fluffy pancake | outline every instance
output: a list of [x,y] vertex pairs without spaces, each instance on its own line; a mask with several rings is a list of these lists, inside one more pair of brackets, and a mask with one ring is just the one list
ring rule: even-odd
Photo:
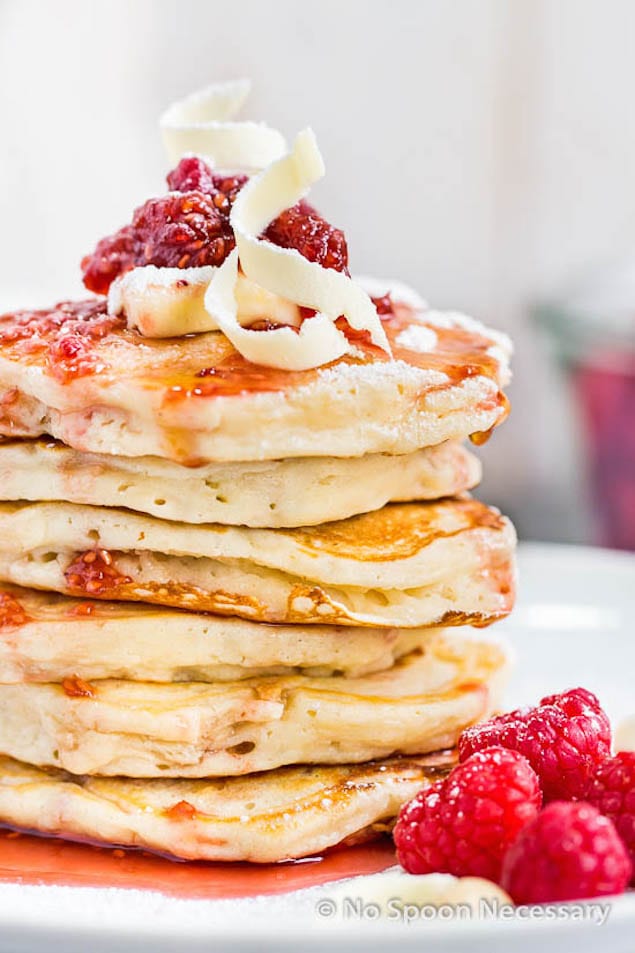
[[337,626],[274,626],[159,607],[72,599],[58,594],[5,586],[0,589],[0,683],[35,682],[61,682],[72,675],[86,680],[111,678],[161,682],[184,681],[231,681],[257,676],[301,673],[314,676],[339,675],[358,676],[388,668],[422,639],[419,630],[352,628]]
[[508,614],[514,601],[514,531],[509,521],[480,502],[468,499],[423,503],[391,504],[380,510],[321,526],[274,530],[230,527],[218,524],[186,525],[120,510],[61,503],[0,504],[0,578],[15,584],[76,595],[157,603],[275,623],[318,623],[413,627],[443,623],[487,622]]
[[458,494],[476,485],[481,477],[479,460],[457,443],[447,443],[401,456],[378,454],[354,458],[317,457],[242,463],[209,464],[195,469],[154,457],[126,458],[80,452],[51,441],[18,441],[0,442],[0,500],[58,500],[95,505],[126,507],[165,519],[197,523],[213,522],[258,527],[286,527],[314,525],[378,509],[388,502],[435,499]]
[[399,454],[489,430],[505,418],[508,405],[500,389],[508,382],[509,339],[461,315],[420,310],[401,302],[382,322],[391,344],[394,360],[358,334],[356,352],[320,369],[297,372],[280,371],[246,362],[220,332],[163,340],[144,338],[105,313],[105,302],[95,299],[88,303],[67,305],[52,311],[11,313],[0,318],[0,434],[12,437],[51,434],[75,449],[126,456],[159,456],[193,465],[209,461],[240,461],[319,456],[349,457],[382,452]]
[[345,842],[372,839],[389,829],[401,806],[428,784],[446,775],[452,764],[448,754],[434,754],[427,757],[356,765],[292,767],[250,777],[213,780],[140,780],[73,777],[58,770],[45,771],[5,758],[0,758],[0,822],[25,830],[75,839],[156,850],[185,860],[273,862],[315,855]]
[[30,683],[0,686],[0,752],[28,763],[62,768],[75,774],[122,775],[130,777],[196,777],[240,775],[296,763],[337,763],[360,762],[395,754],[424,753],[453,746],[463,728],[489,714],[497,703],[506,671],[507,656],[502,645],[483,635],[444,634],[443,630],[421,634],[418,647],[388,670],[358,678],[289,676],[250,679],[237,682],[164,684],[110,680],[89,684],[72,679],[63,685]]

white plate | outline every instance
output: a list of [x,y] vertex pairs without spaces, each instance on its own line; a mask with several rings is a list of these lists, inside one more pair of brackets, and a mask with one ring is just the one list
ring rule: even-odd
[[[324,886],[282,896],[220,901],[174,899],[151,891],[8,885],[0,885],[0,950],[12,953],[92,953],[145,950],[162,951],[322,949],[341,951],[350,949],[381,950],[396,942],[401,950],[474,951],[536,952],[604,950],[631,952],[635,947],[635,895],[616,899],[603,926],[577,920],[429,921],[402,924],[319,917],[316,912],[317,901],[329,897],[329,888]],[[521,582],[520,600],[512,618],[502,625],[516,648],[517,667],[508,698],[510,706],[535,701],[544,694],[581,684],[597,693],[614,720],[635,711],[634,673],[635,669],[635,557],[606,551],[559,546],[527,545],[520,548]],[[350,880],[351,897],[359,895],[359,884]]]

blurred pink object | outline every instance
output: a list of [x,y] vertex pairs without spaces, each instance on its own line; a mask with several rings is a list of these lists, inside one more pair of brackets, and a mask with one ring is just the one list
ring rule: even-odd
[[635,255],[593,274],[578,286],[572,294],[561,301],[544,304],[537,309],[536,319],[548,332],[557,356],[567,371],[576,405],[580,410],[586,446],[588,474],[599,544],[615,548],[635,550]]

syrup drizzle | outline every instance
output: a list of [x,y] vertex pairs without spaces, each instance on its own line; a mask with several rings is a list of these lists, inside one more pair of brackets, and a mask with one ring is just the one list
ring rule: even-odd
[[[394,359],[425,370],[435,370],[445,374],[445,382],[430,387],[430,391],[440,390],[459,385],[471,377],[483,376],[497,382],[500,375],[500,366],[496,357],[488,353],[493,343],[489,337],[476,331],[459,327],[441,328],[434,325],[428,326],[435,332],[437,343],[434,350],[424,351],[413,350],[398,343],[400,333],[413,325],[413,312],[407,305],[395,304],[393,312],[382,317],[382,322],[391,346]],[[187,371],[170,381],[167,399],[170,403],[190,398],[233,396],[246,393],[275,392],[304,385],[315,379],[324,368],[302,371],[280,370],[253,364],[233,350],[213,366],[203,367],[194,372]],[[389,357],[383,350],[372,343],[368,332],[354,330],[341,317],[336,323],[360,353],[360,356],[346,356],[328,367],[343,363],[353,365],[390,361]],[[501,393],[494,400],[504,407],[505,396]]]

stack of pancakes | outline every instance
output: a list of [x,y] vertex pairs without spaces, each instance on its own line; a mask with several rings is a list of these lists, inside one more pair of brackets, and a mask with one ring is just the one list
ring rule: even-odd
[[[286,372],[248,364],[217,331],[182,339],[148,340],[108,316],[101,301],[1,317],[0,321],[0,560],[0,821],[43,833],[160,850],[182,858],[267,861],[310,855],[387,830],[404,800],[448,768],[447,754],[463,728],[493,711],[506,665],[505,649],[482,628],[510,611],[513,601],[515,532],[504,516],[466,495],[481,476],[478,462],[460,441],[474,434],[477,441],[505,418],[509,342],[460,315],[431,312],[396,295],[384,324],[394,359],[362,340],[354,353],[316,371]],[[77,349],[60,345],[75,334]]]

